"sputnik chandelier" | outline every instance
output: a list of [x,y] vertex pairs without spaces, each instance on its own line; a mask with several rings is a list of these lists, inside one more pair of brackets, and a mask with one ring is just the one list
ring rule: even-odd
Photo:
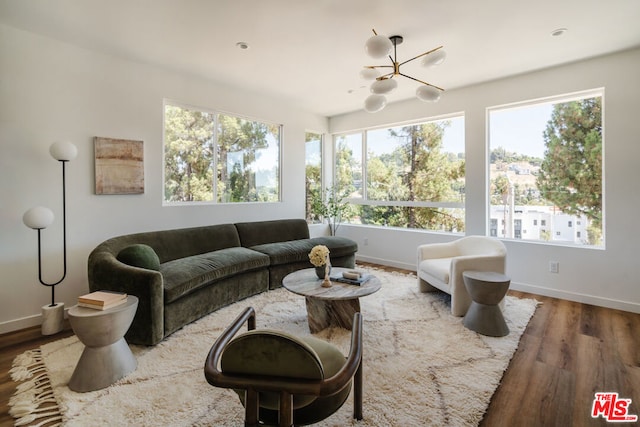
[[[403,37],[398,35],[389,37],[377,34],[373,28],[374,36],[370,37],[365,44],[365,51],[373,58],[382,58],[386,56],[391,60],[391,65],[379,65],[365,66],[359,75],[366,80],[375,80],[371,85],[370,90],[372,94],[365,100],[364,107],[367,112],[375,113],[381,110],[386,106],[387,100],[384,95],[393,91],[398,86],[396,76],[401,76],[421,83],[416,92],[416,98],[426,102],[435,102],[439,100],[441,93],[444,89],[405,74],[400,71],[401,66],[422,57],[422,66],[431,67],[441,64],[447,56],[441,46],[399,63],[397,57],[397,46],[403,42]],[[390,68],[391,72],[381,75],[379,69]]]

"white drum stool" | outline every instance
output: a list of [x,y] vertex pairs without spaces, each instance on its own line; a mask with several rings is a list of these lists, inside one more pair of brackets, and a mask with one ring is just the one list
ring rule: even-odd
[[504,336],[509,334],[509,329],[505,321],[502,313],[498,305],[505,296],[508,290],[510,283],[510,278],[506,275],[494,272],[474,271],[464,271],[463,276],[465,286],[472,300],[472,302],[464,318],[463,323],[467,328],[484,335],[498,337]]
[[105,310],[99,310],[77,306],[71,307],[68,312],[70,323],[79,340],[86,346],[73,373],[68,385],[71,390],[79,392],[93,391],[107,387],[136,369],[137,362],[123,336],[130,327],[136,312],[138,304],[138,298],[134,296],[128,296],[126,302],[115,307]]

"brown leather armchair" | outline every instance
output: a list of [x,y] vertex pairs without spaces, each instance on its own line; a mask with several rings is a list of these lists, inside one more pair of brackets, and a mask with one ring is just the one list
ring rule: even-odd
[[[245,426],[257,426],[261,423],[286,426],[311,424],[322,420],[334,413],[344,404],[350,392],[352,381],[354,390],[354,419],[362,420],[362,318],[360,312],[354,315],[350,352],[346,358],[335,346],[311,336],[298,337],[279,331],[265,329],[256,331],[255,310],[251,306],[243,311],[214,343],[205,362],[204,371],[206,379],[213,386],[234,389],[245,407]],[[233,338],[246,322],[249,330]]]

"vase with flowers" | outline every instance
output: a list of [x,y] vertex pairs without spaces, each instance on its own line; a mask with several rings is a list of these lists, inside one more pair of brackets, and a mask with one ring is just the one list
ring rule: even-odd
[[308,256],[309,256],[310,261],[315,268],[316,274],[319,279],[323,279],[322,287],[327,287],[331,286],[329,275],[330,275],[331,267],[329,255],[330,251],[325,245],[315,245],[312,249]]

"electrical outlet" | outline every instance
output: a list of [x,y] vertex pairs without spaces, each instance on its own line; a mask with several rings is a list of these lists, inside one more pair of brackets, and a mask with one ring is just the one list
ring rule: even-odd
[[557,261],[550,261],[549,264],[549,272],[554,273],[559,273],[559,262]]
[[365,246],[367,246],[369,242],[368,238],[366,237],[365,237],[363,242]]

